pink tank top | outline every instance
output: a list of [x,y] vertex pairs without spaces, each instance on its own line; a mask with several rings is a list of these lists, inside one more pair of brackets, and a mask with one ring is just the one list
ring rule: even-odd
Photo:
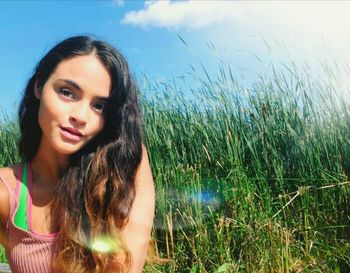
[[[32,231],[30,217],[29,215],[29,231],[26,231],[18,227],[14,224],[14,216],[18,208],[19,202],[19,188],[21,183],[20,179],[17,179],[15,191],[1,176],[0,179],[6,187],[9,193],[10,213],[6,228],[7,236],[6,256],[8,260],[12,273],[55,273],[52,268],[51,264],[54,256],[56,254],[55,245],[55,235],[44,235],[38,234]],[[31,212],[31,197],[29,196],[29,201],[27,204],[27,212]],[[31,188],[31,178],[30,176],[30,184],[29,188]]]

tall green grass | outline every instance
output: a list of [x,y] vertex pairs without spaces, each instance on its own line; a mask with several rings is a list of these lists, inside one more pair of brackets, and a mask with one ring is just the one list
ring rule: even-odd
[[[144,272],[338,272],[349,272],[350,256],[350,189],[348,179],[350,168],[350,114],[346,100],[342,97],[330,68],[324,69],[324,79],[314,78],[310,72],[291,63],[278,71],[272,68],[268,78],[262,76],[252,87],[247,88],[238,83],[230,67],[221,66],[217,75],[213,76],[203,71],[202,77],[192,76],[197,82],[197,89],[180,87],[174,82],[159,84],[145,83],[141,100],[144,119],[144,131],[157,191],[157,203],[153,234],[155,241],[154,249],[161,261],[148,264]],[[15,144],[18,134],[15,126],[9,127],[7,122],[1,125],[0,140],[1,149],[0,164],[7,165],[17,160]]]

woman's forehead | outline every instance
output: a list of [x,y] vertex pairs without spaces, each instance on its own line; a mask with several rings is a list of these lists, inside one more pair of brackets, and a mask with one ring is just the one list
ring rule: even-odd
[[53,81],[70,81],[76,83],[80,87],[81,91],[92,91],[100,96],[107,97],[110,95],[111,83],[111,79],[108,71],[98,58],[94,55],[88,55],[86,56],[77,56],[63,61],[59,63],[50,78]]

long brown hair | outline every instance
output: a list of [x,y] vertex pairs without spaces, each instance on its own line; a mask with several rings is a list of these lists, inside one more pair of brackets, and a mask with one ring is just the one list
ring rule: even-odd
[[[135,197],[135,174],[142,157],[142,138],[140,110],[137,99],[137,91],[126,61],[119,51],[105,42],[97,40],[87,36],[76,36],[67,39],[57,44],[47,53],[37,65],[33,74],[29,80],[19,107],[19,120],[21,135],[19,146],[22,158],[27,161],[31,161],[37,153],[42,133],[41,129],[38,123],[38,111],[40,102],[34,95],[34,88],[41,88],[61,61],[77,56],[94,54],[108,70],[111,78],[112,86],[110,99],[104,111],[105,125],[102,131],[88,144],[70,157],[70,165],[61,176],[58,190],[53,209],[59,218],[60,230],[56,239],[57,253],[55,264],[61,271],[81,273],[94,272],[126,272],[131,263],[131,257],[120,237],[119,231],[125,224]],[[107,250],[100,250],[93,245],[102,240],[111,248]]]

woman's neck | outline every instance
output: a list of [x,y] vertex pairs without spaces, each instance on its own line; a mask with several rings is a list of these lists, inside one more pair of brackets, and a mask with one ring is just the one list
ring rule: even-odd
[[69,160],[69,156],[56,153],[51,147],[51,149],[42,143],[39,147],[38,151],[35,156],[31,162],[31,166],[33,171],[33,181],[36,185],[40,185],[44,187],[47,186],[54,186],[58,183],[59,179],[66,168]]

